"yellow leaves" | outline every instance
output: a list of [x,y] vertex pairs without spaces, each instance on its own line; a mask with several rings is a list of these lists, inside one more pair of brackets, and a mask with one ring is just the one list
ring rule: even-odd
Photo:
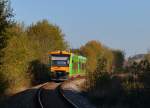
[[112,65],[113,59],[113,55],[110,49],[109,49],[105,47],[98,41],[93,40],[88,42],[86,44],[80,48],[80,50],[81,54],[87,57],[88,59],[87,65],[89,65],[86,67],[90,68],[87,70],[94,71],[96,69],[97,61],[98,59],[102,57],[103,59],[103,57],[107,59],[108,63],[107,61],[108,64],[107,65],[108,70],[110,70]]
[[[25,84],[31,84],[31,82],[32,78],[31,73],[28,72],[29,66],[31,62],[37,60],[44,64],[48,63],[48,59],[47,52],[49,51],[61,49],[66,49],[67,47],[67,42],[64,41],[64,35],[58,26],[51,24],[46,20],[42,20],[44,21],[40,21],[35,24],[33,24],[29,27],[25,28],[21,25],[17,24],[13,25],[11,28],[7,29],[7,33],[5,34],[9,37],[6,48],[3,49],[3,50],[5,54],[3,58],[3,60],[2,69],[4,74],[4,78],[8,81],[9,85],[9,87],[11,86],[12,88],[10,89],[14,89],[18,87],[18,86],[22,86]],[[40,68],[37,66],[35,70],[38,68]],[[40,70],[38,71],[42,71],[44,70]],[[41,72],[42,74],[44,73],[42,72]]]

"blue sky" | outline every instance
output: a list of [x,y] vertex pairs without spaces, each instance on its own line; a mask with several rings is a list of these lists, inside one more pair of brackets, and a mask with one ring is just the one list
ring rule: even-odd
[[146,53],[149,48],[150,50],[150,0],[11,0],[11,5],[14,10],[15,15],[15,19],[18,21],[23,22],[28,25],[39,20],[48,19],[52,23],[57,24],[62,29],[66,36],[66,40],[70,43],[71,47],[77,48],[84,44],[90,40],[98,40],[107,46],[112,48],[125,50],[126,56],[142,53]]

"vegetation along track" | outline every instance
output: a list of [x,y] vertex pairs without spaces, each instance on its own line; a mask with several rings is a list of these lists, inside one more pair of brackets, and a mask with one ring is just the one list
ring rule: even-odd
[[[39,108],[44,108],[51,107],[56,108],[54,107],[60,108],[64,108],[62,107],[69,108],[77,108],[79,107],[75,104],[69,99],[64,95],[63,90],[61,87],[63,83],[55,83],[56,85],[55,84],[56,88],[55,86],[52,92],[50,89],[48,93],[48,90],[44,90],[46,89],[44,88],[52,83],[46,83],[44,84],[38,89],[37,94],[37,100]],[[49,98],[46,98],[47,96],[45,95],[49,95]],[[50,88],[48,87],[47,87],[48,89]],[[58,106],[55,105],[57,104]],[[44,99],[45,97],[46,99]]]

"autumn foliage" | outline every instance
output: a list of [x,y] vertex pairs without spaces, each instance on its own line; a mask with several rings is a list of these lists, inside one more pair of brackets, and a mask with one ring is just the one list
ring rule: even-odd
[[68,47],[67,43],[64,39],[64,35],[58,26],[54,25],[50,23],[46,20],[43,20],[38,22],[27,27],[25,27],[21,24],[14,24],[6,30],[5,34],[9,37],[7,41],[7,46],[3,49],[4,55],[2,59],[1,69],[0,74],[2,74],[3,78],[1,82],[5,82],[5,84],[1,86],[1,90],[3,89],[5,92],[10,93],[19,91],[31,86],[37,84],[48,81],[49,80],[48,71],[49,71],[47,65],[49,61],[48,60],[48,56],[47,52],[49,51],[62,49],[63,50],[67,48]]

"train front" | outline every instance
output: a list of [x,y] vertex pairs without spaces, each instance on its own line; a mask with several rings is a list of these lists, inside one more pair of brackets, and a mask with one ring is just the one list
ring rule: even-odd
[[68,78],[69,73],[69,69],[70,59],[71,53],[64,51],[57,51],[53,52],[50,52],[50,68],[49,66],[50,70],[50,76],[52,80],[67,80]]

